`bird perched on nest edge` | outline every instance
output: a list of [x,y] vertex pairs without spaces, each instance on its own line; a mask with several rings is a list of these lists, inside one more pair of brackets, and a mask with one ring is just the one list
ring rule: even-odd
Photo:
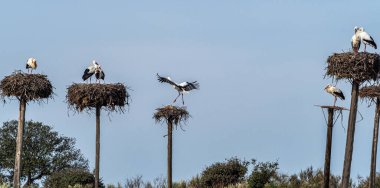
[[87,68],[86,68],[82,77],[83,81],[86,81],[89,77],[90,79],[90,84],[91,82],[91,77],[95,74],[96,79],[100,81],[100,79],[104,80],[105,76],[104,71],[102,70],[100,65],[94,60],[93,60],[91,65]]
[[31,71],[37,68],[37,62],[35,58],[31,57],[27,60],[26,66],[26,70],[27,69],[29,74],[29,72],[31,73],[33,72]]
[[343,93],[339,88],[335,87],[330,84],[329,84],[323,89],[327,92],[334,96],[334,105],[332,106],[335,106],[337,98],[338,96],[341,100],[345,100],[345,97]]
[[[375,49],[377,49],[377,46],[373,38],[365,31],[363,27],[355,27],[354,30],[355,28],[355,33],[354,37],[356,34],[364,45],[364,52],[366,52],[366,45],[369,45]],[[359,51],[360,43],[359,45],[358,49]]]

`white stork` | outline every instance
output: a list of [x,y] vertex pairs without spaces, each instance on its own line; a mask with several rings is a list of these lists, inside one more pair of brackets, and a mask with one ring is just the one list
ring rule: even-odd
[[91,65],[87,68],[86,68],[82,77],[83,81],[88,80],[86,79],[90,78],[90,82],[91,84],[91,80],[92,74],[93,76],[95,72],[98,67],[100,67],[100,66],[94,59],[92,62],[93,64]]
[[361,43],[360,37],[359,34],[359,28],[357,27],[354,28],[355,33],[352,37],[351,41],[351,45],[354,52],[356,54],[358,53]]
[[32,70],[37,68],[37,62],[35,58],[32,57],[28,59],[26,65],[26,70],[27,68],[29,74],[29,72],[32,73]]
[[100,64],[95,70],[95,76],[97,80],[97,82],[98,80],[100,84],[100,79],[104,81],[105,76],[104,72],[101,67]]
[[366,46],[367,44],[371,46],[376,49],[377,49],[377,46],[373,38],[366,32],[365,32],[363,27],[360,27],[358,30],[358,34],[363,43],[365,47],[364,48],[364,52],[366,52]]
[[178,98],[178,97],[182,95],[182,101],[184,106],[184,100],[183,95],[184,93],[188,93],[192,90],[197,89],[199,89],[199,84],[197,81],[191,82],[183,82],[179,84],[176,83],[172,81],[170,77],[162,77],[158,75],[158,73],[157,72],[158,81],[162,83],[168,83],[173,86],[174,89],[178,91],[178,95],[173,102],[174,104]]
[[334,97],[334,106],[335,106],[337,98],[338,96],[341,100],[345,100],[345,97],[343,93],[339,88],[335,87],[330,84],[328,84],[325,88],[324,90],[329,93],[333,95]]

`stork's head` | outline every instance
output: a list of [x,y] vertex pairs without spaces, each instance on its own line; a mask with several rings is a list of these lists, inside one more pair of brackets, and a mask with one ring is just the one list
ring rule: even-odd
[[362,27],[361,26],[358,30],[358,31],[363,32],[364,32],[364,28]]
[[354,27],[354,32],[356,33],[358,31],[359,27],[357,26]]
[[326,90],[328,89],[333,86],[331,84],[327,84],[329,85],[325,85],[327,86],[323,89]]
[[95,61],[97,60],[93,60],[92,62],[94,66],[95,64],[95,66],[99,64]]

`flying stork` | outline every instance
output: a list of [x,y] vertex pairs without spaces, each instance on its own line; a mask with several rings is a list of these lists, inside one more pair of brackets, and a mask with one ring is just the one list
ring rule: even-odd
[[173,102],[174,104],[180,95],[181,97],[182,95],[182,100],[184,106],[184,100],[183,95],[184,93],[188,93],[192,90],[195,89],[199,89],[199,84],[197,81],[191,82],[183,82],[179,84],[176,83],[172,81],[170,77],[161,77],[157,72],[157,78],[159,82],[164,83],[164,82],[169,84],[173,86],[174,89],[178,91],[178,95]]
[[359,33],[358,34],[364,45],[364,52],[366,52],[366,46],[367,44],[371,46],[376,49],[377,49],[377,46],[373,38],[366,32],[365,32],[363,27],[360,27],[358,30]]
[[92,76],[95,72],[98,67],[100,67],[100,66],[94,59],[92,62],[92,66],[91,64],[88,68],[86,68],[82,77],[83,81],[88,80],[86,79],[90,78],[90,84],[91,82],[91,78]]
[[32,70],[37,68],[37,62],[35,58],[32,57],[28,59],[26,65],[26,70],[27,68],[29,74],[29,72],[32,73]]
[[355,33],[352,37],[351,41],[351,45],[353,50],[355,54],[357,54],[359,50],[361,42],[359,34],[359,28],[357,27],[354,28]]
[[103,69],[102,71],[100,64],[95,70],[95,76],[97,80],[97,82],[98,80],[100,84],[100,79],[104,81],[105,75]]
[[343,93],[339,88],[335,87],[330,84],[328,84],[325,88],[324,90],[334,96],[334,106],[335,106],[337,98],[338,96],[341,100],[345,100],[345,97]]

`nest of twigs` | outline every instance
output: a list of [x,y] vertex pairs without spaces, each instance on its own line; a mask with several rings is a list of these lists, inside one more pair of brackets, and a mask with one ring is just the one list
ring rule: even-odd
[[182,122],[186,122],[190,116],[188,112],[184,107],[180,107],[169,105],[159,108],[157,108],[155,114],[154,112],[153,120],[154,118],[156,122],[163,122],[161,121],[170,122],[170,121],[176,125],[177,125]]
[[368,53],[363,52],[356,54],[352,52],[345,53],[336,53],[328,57],[327,62],[328,65],[326,69],[327,69],[326,76],[332,77],[338,79],[347,79],[351,81],[361,82],[373,80],[377,80],[377,75],[379,71],[380,60],[380,56],[378,54]]
[[67,94],[66,99],[69,106],[73,109],[80,112],[86,109],[90,110],[95,109],[99,107],[109,111],[115,111],[124,112],[125,105],[129,105],[129,95],[125,85],[120,83],[112,84],[100,84],[96,83],[96,84],[75,83],[67,88]]
[[5,77],[0,83],[1,95],[3,97],[15,97],[20,100],[25,100],[26,102],[31,101],[36,101],[42,99],[52,98],[53,92],[53,87],[49,80],[48,80],[46,75],[38,74],[29,74],[17,72]]
[[360,98],[361,98],[370,102],[371,103],[375,103],[378,97],[379,99],[380,97],[380,85],[374,85],[370,86],[367,86],[363,87],[359,90],[359,94]]

